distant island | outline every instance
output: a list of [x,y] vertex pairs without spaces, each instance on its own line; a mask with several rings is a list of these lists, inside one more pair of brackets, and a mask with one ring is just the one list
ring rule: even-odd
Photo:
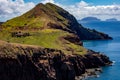
[[95,17],[86,17],[80,20],[77,21],[81,22],[92,22],[101,21],[101,20]]
[[106,19],[106,21],[119,21],[115,18],[109,18],[111,19]]
[[82,20],[78,20],[79,23],[90,22],[101,22],[99,21],[106,22],[114,22],[119,21],[115,18],[111,18],[107,19],[104,21],[101,20],[101,19],[94,17],[86,17],[84,18],[80,19]]

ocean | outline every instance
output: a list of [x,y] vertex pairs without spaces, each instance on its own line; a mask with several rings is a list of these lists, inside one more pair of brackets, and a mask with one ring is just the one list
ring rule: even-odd
[[108,22],[102,21],[100,22],[93,22],[81,23],[83,26],[91,29],[96,29],[96,30],[109,34],[112,38],[113,36],[113,40],[100,40],[88,41],[84,41],[84,47],[89,48],[87,49],[91,49],[95,51],[100,52],[108,56],[114,63],[112,66],[108,66],[101,68],[103,69],[103,73],[99,74],[99,77],[95,78],[97,77],[91,77],[85,80],[120,80],[120,23],[119,21],[113,22]]

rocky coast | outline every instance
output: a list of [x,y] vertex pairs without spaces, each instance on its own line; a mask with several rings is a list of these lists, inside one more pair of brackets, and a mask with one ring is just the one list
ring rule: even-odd
[[[109,65],[112,63],[107,56],[93,51],[92,50],[88,50],[88,53],[84,55],[72,54],[65,54],[60,50],[45,48],[40,47],[36,46],[26,45],[17,44],[4,42],[1,42],[0,47],[0,76],[0,80],[76,80],[74,79],[78,80],[78,77],[80,80],[80,76],[87,76],[96,75],[95,72],[96,71],[101,71],[100,69],[96,69],[96,68],[100,68],[100,67]],[[94,67],[95,69],[93,69]]]

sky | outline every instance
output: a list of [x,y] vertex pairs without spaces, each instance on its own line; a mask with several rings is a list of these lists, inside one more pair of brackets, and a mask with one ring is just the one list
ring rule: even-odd
[[44,4],[48,2],[54,3],[54,4],[58,5],[66,10],[70,13],[74,15],[76,18],[77,19],[79,20],[85,17],[96,17],[102,20],[104,20],[110,18],[115,18],[119,20],[120,20],[120,0],[0,0],[0,21],[5,21],[17,16],[19,16],[28,11],[34,7],[35,7],[36,4],[40,3],[44,3]]

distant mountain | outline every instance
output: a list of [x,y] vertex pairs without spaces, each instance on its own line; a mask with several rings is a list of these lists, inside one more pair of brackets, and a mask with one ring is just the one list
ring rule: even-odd
[[109,18],[111,19],[106,19],[106,21],[119,21],[115,18]]
[[97,21],[101,21],[101,20],[95,17],[86,17],[78,21],[84,22],[88,22]]

